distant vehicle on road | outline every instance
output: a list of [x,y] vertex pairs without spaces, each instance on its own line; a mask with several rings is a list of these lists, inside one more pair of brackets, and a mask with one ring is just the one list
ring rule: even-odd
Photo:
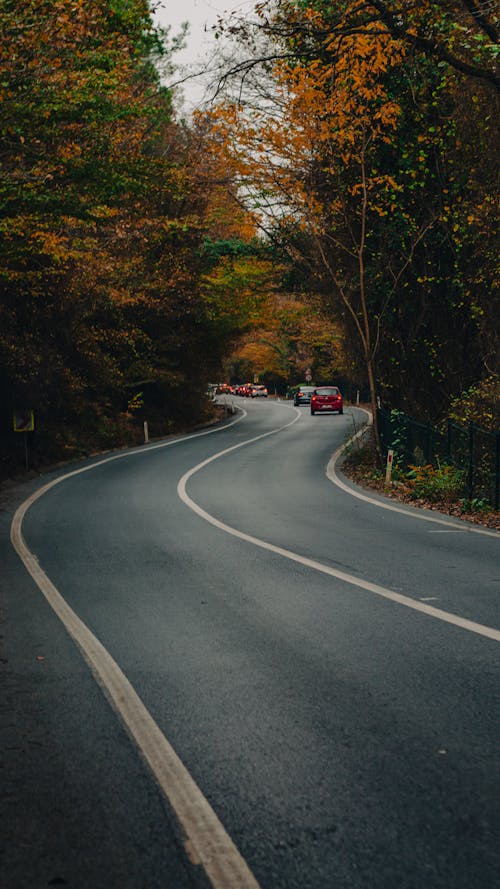
[[339,389],[335,386],[324,386],[315,388],[311,394],[310,403],[310,410],[312,415],[321,412],[337,412],[343,415],[343,399]]
[[268,397],[268,389],[263,385],[253,385],[250,394],[252,398],[259,397]]
[[244,397],[249,397],[252,388],[251,384],[246,383],[244,384],[240,384],[235,387],[235,394]]
[[294,395],[294,405],[309,404],[311,400],[311,396],[314,391],[315,387],[310,385],[305,385],[298,388]]

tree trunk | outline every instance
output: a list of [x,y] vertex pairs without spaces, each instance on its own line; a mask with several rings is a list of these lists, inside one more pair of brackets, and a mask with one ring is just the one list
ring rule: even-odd
[[368,378],[370,394],[370,401],[372,413],[374,438],[377,457],[378,461],[382,463],[383,457],[379,431],[378,416],[378,406],[376,388],[375,377],[372,359],[370,355],[365,353],[365,361]]

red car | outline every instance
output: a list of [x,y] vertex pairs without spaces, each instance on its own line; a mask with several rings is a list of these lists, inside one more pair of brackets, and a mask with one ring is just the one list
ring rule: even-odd
[[318,412],[335,411],[343,415],[343,399],[339,389],[335,386],[324,386],[315,388],[311,395],[310,410],[312,415]]

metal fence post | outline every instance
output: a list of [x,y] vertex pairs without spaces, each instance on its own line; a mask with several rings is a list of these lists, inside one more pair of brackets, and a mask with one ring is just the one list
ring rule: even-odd
[[495,457],[495,471],[494,506],[495,510],[499,510],[500,506],[500,436],[500,432],[497,432],[495,438],[496,438]]
[[377,410],[377,419],[378,423],[379,433],[381,444],[383,450],[385,447],[385,437],[386,433],[385,422],[385,417],[379,407]]
[[[485,430],[470,422],[465,426],[457,425],[451,418],[447,419],[446,431],[435,428],[429,423],[416,421],[399,411],[388,412],[379,408],[377,412],[382,449],[386,454],[388,446],[393,448],[397,433],[398,442],[398,455],[410,461],[415,455],[418,447],[427,463],[433,463],[436,458],[440,460],[445,452],[448,462],[464,472],[467,498],[471,501],[475,497],[486,497],[496,511],[500,509],[500,431]],[[400,447],[406,450],[407,454],[399,453]]]
[[413,423],[411,418],[406,418],[408,419],[407,432],[407,458],[408,462],[413,459],[414,455],[413,434]]
[[468,499],[472,501],[473,497],[474,471],[474,425],[471,421],[469,424],[469,444],[468,467],[468,480],[467,484],[468,490]]
[[427,423],[426,436],[426,451],[425,458],[428,464],[432,459],[431,451],[432,443],[432,427],[430,423]]

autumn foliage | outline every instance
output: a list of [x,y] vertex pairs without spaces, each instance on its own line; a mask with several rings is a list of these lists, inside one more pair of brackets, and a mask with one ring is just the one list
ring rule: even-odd
[[147,417],[156,434],[199,420],[205,409],[206,382],[221,373],[221,363],[252,299],[249,291],[235,310],[224,296],[226,260],[205,250],[207,239],[246,233],[244,216],[218,182],[215,168],[208,171],[198,132],[176,124],[169,92],[161,86],[154,61],[161,52],[168,58],[168,43],[153,29],[147,1],[110,0],[98,4],[80,0],[18,0],[0,4],[0,95],[2,114],[0,209],[0,384],[3,441],[8,452],[13,409],[26,407],[35,409],[38,452],[58,456],[134,439],[134,417]]
[[158,435],[204,418],[206,386],[225,374],[256,373],[282,387],[299,381],[308,367],[315,378],[350,377],[368,383],[372,398],[434,422],[462,392],[498,374],[498,290],[496,224],[498,117],[498,25],[493,6],[464,0],[412,3],[384,0],[275,0],[257,4],[254,17],[230,19],[220,28],[233,36],[238,48],[218,84],[218,101],[187,123],[176,120],[172,95],[160,80],[157,62],[172,66],[172,42],[153,27],[148,0],[0,0],[0,100],[2,112],[0,151],[0,447],[8,463],[13,409],[35,409],[38,452],[49,458],[132,440],[147,417]]
[[271,238],[280,243],[330,313],[334,312],[343,325],[345,351],[370,384],[372,405],[380,398],[425,419],[436,419],[469,383],[498,368],[498,279],[495,272],[495,208],[496,178],[495,145],[498,141],[495,54],[497,24],[490,8],[480,17],[475,4],[458,2],[406,4],[347,0],[334,4],[315,2],[259,3],[254,23],[228,22],[227,29],[241,46],[241,60],[235,61],[225,80],[227,98],[220,106],[219,121],[242,183]]

